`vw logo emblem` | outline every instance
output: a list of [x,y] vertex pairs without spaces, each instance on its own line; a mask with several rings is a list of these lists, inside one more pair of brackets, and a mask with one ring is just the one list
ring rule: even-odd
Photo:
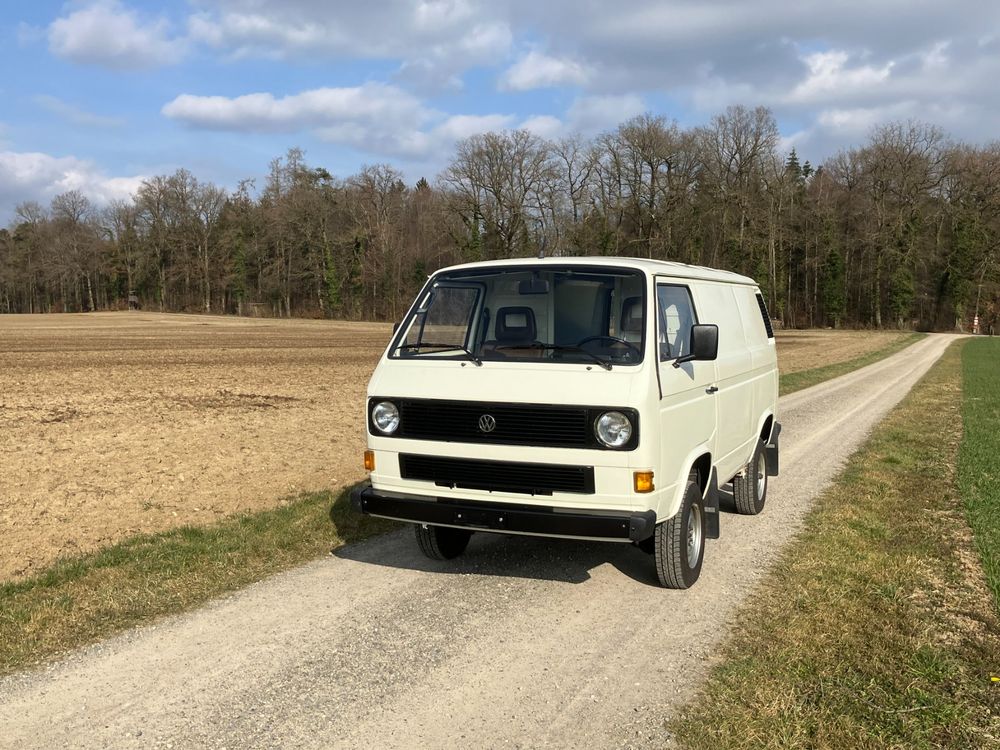
[[484,414],[479,418],[478,423],[479,430],[484,433],[489,433],[495,430],[497,424],[495,419],[492,415]]

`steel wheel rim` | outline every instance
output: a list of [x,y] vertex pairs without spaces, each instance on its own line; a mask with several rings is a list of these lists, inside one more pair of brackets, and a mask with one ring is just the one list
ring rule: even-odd
[[766,462],[764,454],[762,452],[758,458],[756,473],[757,473],[757,495],[758,499],[762,499],[766,490],[766,483],[767,479],[766,472]]
[[696,504],[692,504],[689,509],[687,520],[687,550],[688,566],[690,570],[697,566],[700,556],[703,532],[702,523],[702,516],[700,506]]

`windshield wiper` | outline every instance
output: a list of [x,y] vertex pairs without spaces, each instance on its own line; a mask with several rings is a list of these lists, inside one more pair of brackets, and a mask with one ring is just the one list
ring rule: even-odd
[[535,343],[521,346],[515,345],[509,345],[497,346],[495,350],[512,349],[536,349],[558,351],[570,351],[583,353],[606,370],[612,370],[612,364],[590,351],[578,346],[572,345],[561,345]]
[[459,350],[465,353],[469,359],[478,366],[482,366],[482,359],[472,351],[462,345],[441,343],[423,342],[416,344],[404,344],[397,347],[397,351],[402,350],[413,350],[426,348],[430,348],[438,351]]

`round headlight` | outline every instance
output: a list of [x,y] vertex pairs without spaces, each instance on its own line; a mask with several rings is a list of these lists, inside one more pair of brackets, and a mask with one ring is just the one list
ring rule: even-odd
[[632,435],[632,423],[622,412],[612,411],[601,415],[595,422],[595,432],[598,439],[603,445],[612,448],[620,448],[629,442]]
[[395,432],[399,425],[400,420],[399,416],[399,412],[395,404],[387,401],[380,401],[372,408],[372,420],[376,428],[384,434],[391,434]]

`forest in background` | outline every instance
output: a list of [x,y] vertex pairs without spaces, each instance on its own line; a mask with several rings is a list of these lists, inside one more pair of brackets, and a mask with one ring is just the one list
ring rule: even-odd
[[863,145],[839,152],[816,167],[780,150],[778,126],[769,109],[732,106],[704,126],[687,129],[654,114],[640,115],[594,138],[571,137],[550,141],[524,130],[485,133],[458,142],[445,170],[433,181],[406,185],[401,172],[389,164],[368,165],[351,177],[338,177],[309,162],[298,148],[275,160],[261,186],[246,179],[231,193],[184,170],[146,180],[131,199],[98,208],[77,190],[59,194],[48,205],[21,203],[9,228],[0,230],[0,314],[124,309],[131,293],[144,309],[375,320],[398,320],[429,273],[445,265],[476,260],[536,256],[544,243],[546,255],[594,255],[654,258],[730,269],[756,278],[773,317],[789,327],[842,326],[968,330],[977,309],[986,326],[1000,314],[1000,143],[970,145],[953,142],[940,128],[920,122],[894,122],[874,128]]

